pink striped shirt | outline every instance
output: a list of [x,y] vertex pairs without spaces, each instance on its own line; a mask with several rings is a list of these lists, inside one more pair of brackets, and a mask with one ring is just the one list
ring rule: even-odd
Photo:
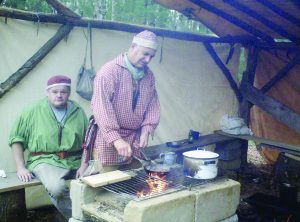
[[145,69],[145,76],[139,82],[139,95],[135,110],[132,110],[133,84],[132,76],[126,67],[123,55],[119,55],[118,57],[104,65],[98,72],[94,81],[94,91],[92,99],[91,106],[95,119],[99,127],[95,143],[94,154],[100,161],[103,166],[117,165],[121,163],[119,155],[113,145],[114,140],[122,138],[130,144],[133,151],[133,155],[140,157],[139,146],[138,148],[141,132],[147,132],[153,135],[155,129],[159,123],[160,115],[160,107],[155,85],[155,80],[152,72],[147,66]]

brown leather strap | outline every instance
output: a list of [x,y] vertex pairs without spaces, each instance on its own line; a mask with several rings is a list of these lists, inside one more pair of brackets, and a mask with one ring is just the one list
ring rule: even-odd
[[30,155],[33,156],[46,155],[55,154],[61,158],[62,159],[67,158],[65,157],[80,155],[82,154],[82,150],[77,150],[79,151],[68,152],[68,151],[52,152],[31,152]]

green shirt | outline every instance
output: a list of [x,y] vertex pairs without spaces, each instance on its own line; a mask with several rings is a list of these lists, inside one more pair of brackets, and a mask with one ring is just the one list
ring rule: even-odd
[[84,140],[84,136],[87,126],[87,118],[82,108],[76,103],[71,101],[73,104],[64,122],[62,133],[61,146],[58,145],[58,124],[46,98],[25,109],[19,118],[15,122],[11,131],[9,139],[9,143],[10,147],[14,143],[18,142],[23,144],[24,148],[28,150],[29,154],[27,162],[27,168],[32,171],[33,168],[40,163],[46,163],[60,167],[70,169],[77,169],[80,165],[81,155],[67,157],[62,159],[55,154],[46,154],[35,156],[30,155],[31,152],[50,152],[69,151],[73,152],[77,150],[80,150]]

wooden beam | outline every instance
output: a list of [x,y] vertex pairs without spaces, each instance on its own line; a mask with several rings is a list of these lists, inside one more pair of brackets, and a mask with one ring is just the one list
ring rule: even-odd
[[202,0],[188,0],[191,2],[197,5],[202,8],[206,9],[206,10],[215,14],[223,18],[233,24],[243,29],[249,33],[269,43],[269,44],[273,44],[274,43],[274,39],[270,36],[261,31],[254,27],[253,27],[250,25],[241,20],[240,20],[236,17],[229,14],[209,4]]
[[0,17],[19,19],[28,21],[49,23],[66,24],[67,22],[73,26],[84,27],[88,27],[89,22],[93,28],[102,29],[115,30],[135,33],[141,31],[145,29],[155,32],[159,36],[182,40],[198,42],[219,43],[239,43],[247,47],[253,45],[267,50],[270,49],[284,50],[289,49],[295,49],[299,50],[300,46],[290,42],[275,42],[275,44],[270,45],[254,37],[248,36],[229,36],[219,37],[208,35],[204,35],[184,32],[180,32],[163,29],[159,28],[155,28],[146,26],[140,26],[118,22],[107,21],[103,20],[98,20],[83,18],[79,19],[75,18],[68,18],[64,16],[60,15],[45,13],[37,13],[14,9],[2,7],[0,7]]
[[[2,7],[0,7],[0,17],[19,19],[29,21],[38,22],[42,22],[64,24],[68,23],[73,26],[86,27],[90,23],[93,28],[113,30],[123,31],[135,33],[139,32],[146,29],[154,32],[160,36],[183,40],[199,42],[224,43],[231,43],[252,44],[256,41],[259,46],[258,40],[253,37],[247,36],[232,36],[218,37],[210,35],[205,35],[182,32],[173,31],[164,29],[145,26],[141,26],[117,22],[110,21],[89,19],[83,18],[79,19],[75,18],[66,18],[65,16],[46,13],[36,13],[20,10]],[[265,42],[263,45],[266,46]]]
[[229,70],[223,63],[221,59],[220,59],[215,51],[212,46],[208,43],[203,43],[207,51],[208,51],[212,58],[221,70],[225,76],[229,83],[236,96],[238,101],[241,102],[242,100],[242,96],[235,81],[234,80]]
[[270,20],[261,15],[255,11],[249,8],[236,0],[222,0],[226,3],[237,9],[246,14],[257,20],[263,24],[279,34],[283,37],[285,37],[293,42],[298,43],[300,42],[300,39],[296,36],[286,31],[285,29],[278,25],[274,23]]
[[55,35],[44,44],[32,57],[23,64],[21,68],[20,68],[14,73],[4,82],[0,84],[0,98],[2,98],[4,94],[8,92],[8,91],[25,77],[27,73],[31,70],[49,53],[63,38],[69,34],[73,27],[69,25],[64,25],[59,28]]
[[243,94],[243,95],[246,99],[266,112],[272,115],[274,118],[283,123],[292,129],[293,129],[297,132],[300,133],[300,115],[293,110],[280,103],[280,102],[268,96],[264,95],[261,91],[254,87],[248,84],[244,87],[241,90]]
[[278,7],[274,4],[268,0],[255,0],[258,2],[268,8],[274,12],[278,15],[287,20],[293,24],[298,26],[299,28],[300,26],[300,19],[297,18],[293,16],[287,12]]
[[300,63],[300,53],[294,57],[293,60],[281,69],[272,79],[261,88],[261,91],[264,93],[268,92],[276,83],[286,76],[293,67]]
[[46,0],[48,4],[52,6],[58,13],[59,14],[63,15],[67,17],[76,18],[80,18],[81,16],[74,12],[64,5],[59,1],[55,0]]

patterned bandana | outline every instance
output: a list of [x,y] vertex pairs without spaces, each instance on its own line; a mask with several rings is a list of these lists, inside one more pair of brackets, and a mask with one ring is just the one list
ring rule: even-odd
[[133,79],[137,82],[142,78],[144,77],[145,73],[144,74],[144,69],[139,69],[133,66],[130,62],[128,58],[127,53],[125,53],[124,58],[125,63],[128,69],[132,75]]

